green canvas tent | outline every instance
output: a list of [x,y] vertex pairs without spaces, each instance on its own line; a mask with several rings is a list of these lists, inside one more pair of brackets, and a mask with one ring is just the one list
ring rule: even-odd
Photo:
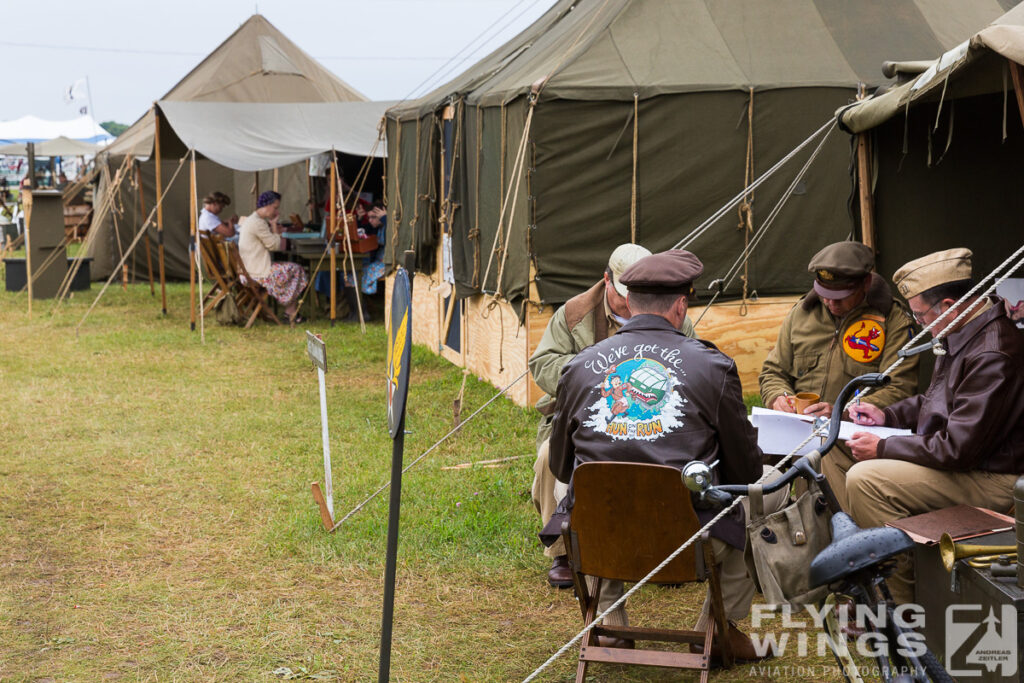
[[[365,97],[310,57],[261,15],[253,15],[170,90],[104,151],[112,174],[127,155],[144,161],[116,191],[120,194],[110,217],[91,228],[100,232],[91,240],[90,256],[94,257],[92,276],[101,278],[108,277],[155,203],[155,171],[154,146],[158,117],[162,162],[162,181],[167,195],[163,207],[166,273],[170,279],[188,279],[189,204],[187,163],[174,183],[169,182],[187,148],[166,113],[161,112],[162,103],[177,116],[179,127],[187,125],[193,138],[198,114],[212,125],[219,123],[210,117],[236,117],[239,123],[231,133],[261,114],[255,110],[265,105],[312,105],[328,103],[365,102]],[[223,190],[234,199],[229,212],[243,214],[252,209],[253,188],[270,189],[275,185],[283,193],[282,213],[305,215],[309,184],[304,163],[288,163],[275,171],[239,172],[201,156],[197,162],[197,186],[200,197],[211,190]],[[145,257],[141,244],[129,264],[138,277]],[[282,135],[287,133],[288,118],[279,111],[271,113],[281,122]],[[241,113],[229,105],[252,106]],[[155,229],[149,244],[156,255]],[[136,177],[141,180],[142,195],[140,199]],[[100,187],[99,197],[110,188]],[[184,105],[195,104],[195,113]]]
[[[864,0],[853,3],[842,0],[559,0],[537,22],[450,82],[417,100],[404,102],[388,111],[388,205],[398,238],[388,241],[393,261],[406,249],[415,250],[419,269],[432,273],[449,255],[440,245],[450,242],[450,278],[459,297],[495,291],[511,303],[559,304],[597,280],[614,245],[634,240],[655,251],[669,248],[857,96],[857,84],[882,85],[882,59],[919,59],[949,49],[1016,3],[1009,0]],[[748,265],[748,286],[762,296],[806,291],[806,261],[822,246],[856,232],[849,207],[851,150],[846,136],[834,133]],[[724,274],[744,247],[745,234],[733,213],[689,247],[707,264],[703,284]],[[810,152],[806,151],[753,194],[753,227],[757,229]],[[509,206],[501,232],[499,213],[506,194]],[[728,293],[741,293],[739,280]]]
[[1021,246],[1024,197],[1019,189],[1024,179],[1021,162],[1024,157],[1024,80],[1020,65],[1024,63],[1024,6],[1016,7],[934,61],[916,67],[925,70],[907,82],[839,113],[840,124],[849,132],[869,137],[873,151],[873,187],[874,219],[880,270],[890,273],[908,260],[939,249],[966,246],[974,251],[975,274],[987,273]]

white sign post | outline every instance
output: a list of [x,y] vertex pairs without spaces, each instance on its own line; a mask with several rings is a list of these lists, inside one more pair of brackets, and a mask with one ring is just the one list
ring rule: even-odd
[[[321,506],[321,516],[326,512],[328,516],[323,521],[328,530],[333,527],[333,491],[331,471],[331,461],[328,428],[325,379],[326,367],[326,353],[325,344],[319,336],[307,331],[307,352],[310,359],[317,368],[319,387],[325,479],[324,484],[325,491],[321,494],[317,482],[312,483],[314,497]],[[326,503],[326,510],[323,509],[323,503]]]

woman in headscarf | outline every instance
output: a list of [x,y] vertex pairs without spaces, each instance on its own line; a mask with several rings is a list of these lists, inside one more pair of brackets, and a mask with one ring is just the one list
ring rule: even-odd
[[278,223],[281,195],[271,190],[258,195],[256,211],[245,218],[239,226],[239,253],[248,274],[265,288],[267,292],[284,306],[286,315],[292,324],[303,321],[297,314],[297,302],[307,283],[307,277],[304,269],[299,264],[287,262],[272,262],[271,251],[283,249],[283,239],[279,234],[285,230]]

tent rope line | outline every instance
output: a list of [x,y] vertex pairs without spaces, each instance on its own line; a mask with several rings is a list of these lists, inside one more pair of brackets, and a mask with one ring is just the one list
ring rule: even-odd
[[[114,200],[114,193],[118,193],[127,175],[126,170],[132,159],[131,155],[127,155],[122,161],[116,172],[113,180],[109,182],[111,189],[104,197],[98,210],[94,211],[94,225],[101,223],[112,209]],[[58,290],[57,300],[51,311],[51,316],[57,310],[70,291],[71,284],[79,271],[83,262],[83,259],[76,259],[66,274]],[[98,230],[90,229],[83,242],[81,252],[87,254],[91,252],[92,246],[97,237]],[[109,178],[109,165],[105,164],[100,177]]]
[[480,202],[479,198],[481,173],[480,169],[481,151],[483,147],[483,138],[482,134],[483,122],[483,115],[481,107],[477,104],[476,111],[477,124],[476,129],[476,145],[474,158],[475,168],[474,209],[474,226],[467,234],[467,238],[475,243],[473,250],[473,284],[475,288],[480,286],[480,219]]
[[[590,631],[602,622],[607,615],[625,604],[626,600],[700,537],[706,531],[736,507],[747,496],[736,496],[731,503],[674,551],[609,607],[598,615],[568,642],[523,680],[523,683],[529,683],[579,641]],[[916,337],[902,346],[901,351],[910,348],[924,335],[929,332],[948,314],[970,298],[990,279],[1024,252],[1023,245],[1018,250],[948,309],[941,314],[937,319],[925,327]],[[1020,258],[1015,265],[1000,277],[996,279],[983,295],[977,298],[974,302],[933,337],[938,342],[946,336],[979,305],[1006,279],[1024,264],[1024,258]],[[805,446],[815,437],[827,431],[831,420],[829,419],[819,426],[806,438],[778,463],[777,468],[785,465]],[[900,357],[881,373],[888,376],[905,361],[905,357]],[[757,483],[763,482],[772,472],[758,479]],[[860,397],[866,395],[870,391],[862,391]]]
[[121,267],[125,258],[128,256],[138,243],[143,235],[147,234],[146,230],[151,222],[154,215],[161,206],[163,201],[168,194],[167,190],[171,187],[183,167],[185,162],[189,155],[186,153],[179,161],[177,168],[158,199],[142,227],[128,248],[124,257],[122,257],[122,262],[117,264],[94,301],[76,326],[76,337],[80,328],[100,300]]
[[816,138],[834,124],[836,117],[832,116],[824,124],[770,168],[749,186],[740,192],[682,239],[674,245],[672,249],[685,249],[697,239],[725,214],[733,209],[743,198],[747,194],[756,189],[765,182],[777,171],[797,155]]
[[[530,373],[527,369],[475,410],[472,414],[453,428],[414,460],[402,470],[403,475],[407,472],[425,457],[436,449],[449,438],[455,434],[492,403],[507,392]],[[390,487],[390,479],[368,497],[356,506],[337,522],[328,532],[332,532],[339,527],[381,493]]]
[[[369,174],[370,165],[380,141],[380,135],[371,148],[369,157],[368,155],[354,180],[347,197],[341,191],[338,196],[342,198],[342,207],[348,206],[350,200],[361,193]],[[313,273],[318,273],[321,266],[333,247],[333,235],[325,245]],[[297,301],[297,310],[301,308],[310,289],[313,285],[315,278],[310,278]],[[358,289],[358,279],[353,275],[355,281]],[[340,190],[340,174],[338,180]],[[347,234],[347,218],[346,223],[346,236]],[[358,189],[355,188],[358,182]]]
[[[34,268],[31,278],[31,282],[35,283],[42,274],[62,255],[66,256],[65,248],[70,244],[79,227],[84,223],[86,216],[83,216],[73,228],[70,234],[66,232],[58,244],[41,264],[38,268]],[[29,283],[27,279],[25,284],[13,295],[16,297],[26,291]],[[64,282],[67,278],[67,272],[58,289],[58,293],[63,288]],[[83,240],[83,246],[87,242]]]
[[732,284],[739,272],[741,267],[745,265],[764,237],[810,167],[817,158],[835,127],[833,126],[819,142],[817,146],[786,189],[761,226],[722,279],[723,283],[717,290],[703,310],[694,325],[696,327],[726,289]]
[[[750,237],[753,232],[753,211],[754,195],[753,191],[749,191],[745,196],[738,209],[739,224],[738,229],[744,230],[744,251],[746,255],[743,262],[742,295],[739,315],[744,318],[748,312],[749,260],[748,252]],[[754,147],[753,126],[754,104],[754,88],[750,86],[747,113],[748,128],[747,135],[747,149],[744,176],[744,189],[749,188],[754,172],[754,160],[753,151]]]
[[[501,295],[501,280],[508,251],[507,246],[509,240],[515,208],[525,151],[536,103],[536,97],[531,97],[530,106],[525,122],[522,134],[516,154],[511,175],[516,178],[514,183],[510,177],[501,206],[498,224],[482,282],[481,287],[486,288],[489,275],[495,254],[499,251],[499,238],[503,236],[502,228],[506,228],[503,243],[502,258],[491,303],[487,308],[493,308],[497,301],[497,297]],[[507,226],[505,222],[505,214],[509,209],[509,199],[514,190],[515,195],[511,205],[511,214]],[[503,146],[502,165],[504,165],[504,144]]]
[[636,244],[637,216],[637,187],[638,179],[637,175],[638,167],[638,108],[639,92],[633,92],[633,130],[632,153],[632,172],[631,193],[630,216],[631,243]]

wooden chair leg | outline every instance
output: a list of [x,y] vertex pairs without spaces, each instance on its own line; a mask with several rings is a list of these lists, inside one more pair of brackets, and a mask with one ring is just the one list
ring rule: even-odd
[[243,329],[247,329],[251,328],[260,312],[262,307],[261,303],[256,306]]
[[711,609],[713,620],[717,626],[723,665],[728,668],[733,665],[733,655],[728,635],[729,625],[725,615],[718,567],[715,563],[710,538],[702,540],[705,566],[710,568],[709,577],[709,591],[711,599]]
[[[584,683],[589,662],[583,658],[583,652],[587,647],[596,646],[596,637],[593,629],[586,633],[580,645],[580,655],[579,659],[576,679],[576,683]],[[590,595],[585,605],[584,622],[584,627],[593,622],[596,615],[598,598],[600,594],[602,580],[598,577],[595,584],[595,589],[592,595]],[[584,579],[584,587],[586,587],[586,583]]]

